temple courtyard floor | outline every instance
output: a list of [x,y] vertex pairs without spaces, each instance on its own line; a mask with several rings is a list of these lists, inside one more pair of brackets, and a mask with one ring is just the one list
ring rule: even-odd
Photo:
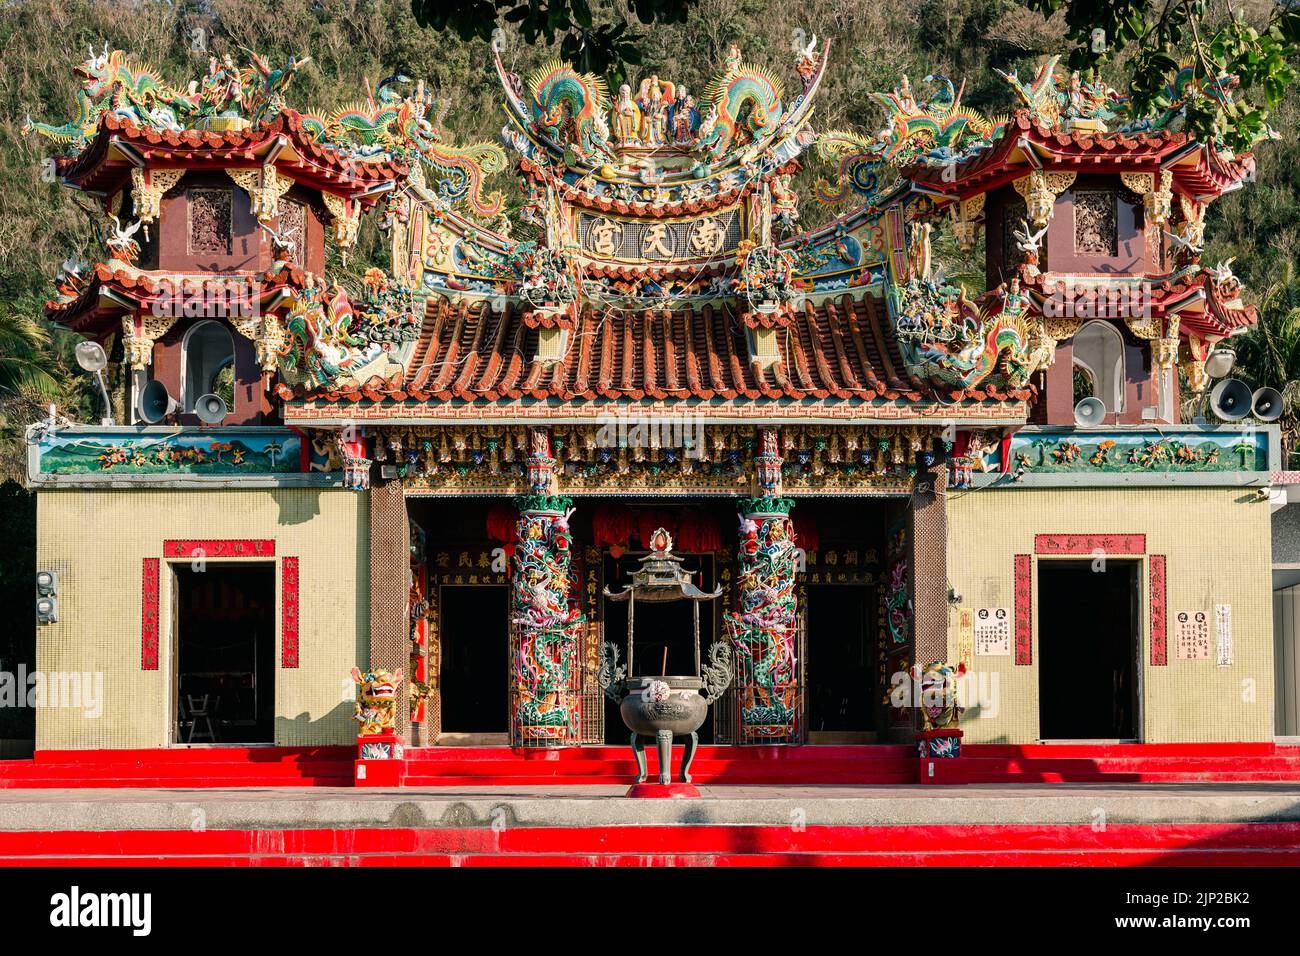
[[1087,866],[1216,865],[1300,865],[1300,782],[1279,783],[1101,784],[918,786],[701,786],[699,799],[629,799],[623,785],[360,789],[341,787],[205,789],[52,789],[0,791],[0,865],[625,865],[1083,865]]

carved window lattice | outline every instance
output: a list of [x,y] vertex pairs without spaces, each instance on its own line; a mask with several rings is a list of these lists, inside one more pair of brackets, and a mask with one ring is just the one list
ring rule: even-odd
[[293,261],[301,267],[305,262],[305,246],[307,238],[306,217],[306,208],[303,203],[292,200],[282,200],[279,205],[279,231],[284,238],[293,244]]
[[188,194],[189,227],[188,234],[188,252],[192,254],[206,254],[227,255],[231,254],[232,212],[232,193],[231,189],[206,188],[190,190]]
[[1074,194],[1074,244],[1076,254],[1098,255],[1112,257],[1118,255],[1117,198],[1114,190],[1076,190]]

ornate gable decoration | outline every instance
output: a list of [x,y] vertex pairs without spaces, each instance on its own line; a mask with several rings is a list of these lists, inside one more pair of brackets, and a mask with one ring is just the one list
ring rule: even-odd
[[[431,96],[422,81],[403,93],[408,77],[390,76],[358,103],[327,113],[301,113],[286,106],[285,93],[293,77],[312,59],[291,57],[283,67],[273,67],[250,50],[251,66],[239,67],[230,56],[210,59],[207,74],[182,88],[169,85],[156,70],[107,45],[98,56],[94,52],[74,70],[82,84],[76,95],[77,116],[60,126],[27,119],[23,128],[64,147],[63,168],[72,164],[98,140],[106,117],[120,136],[157,143],[156,134],[163,134],[163,150],[170,145],[204,149],[209,159],[233,165],[249,161],[249,148],[278,133],[286,134],[300,153],[314,153],[332,168],[328,180],[344,192],[350,179],[419,179],[433,201],[486,218],[498,214],[503,206],[500,193],[484,193],[485,177],[505,169],[505,153],[497,144],[481,143],[458,147],[445,142],[441,126],[447,107]],[[277,197],[289,187],[302,164],[284,158],[279,181],[273,168],[231,171],[239,184],[253,195],[259,219],[274,218]],[[136,169],[132,174],[144,201],[136,216],[152,222],[161,193],[177,170]]]
[[699,96],[670,78],[651,73],[611,93],[602,79],[555,60],[521,77],[504,68],[499,34],[493,49],[506,96],[509,121],[501,136],[519,154],[519,169],[526,199],[522,217],[544,229],[543,245],[566,253],[584,275],[583,296],[618,305],[662,304],[667,299],[730,296],[754,287],[753,277],[737,276],[759,247],[775,250],[775,240],[793,231],[798,218],[797,201],[790,179],[799,157],[812,143],[811,100],[824,69],[827,47],[818,54],[815,41],[798,46],[795,66],[800,92],[792,98],[771,71],[746,63],[733,45],[720,72]]

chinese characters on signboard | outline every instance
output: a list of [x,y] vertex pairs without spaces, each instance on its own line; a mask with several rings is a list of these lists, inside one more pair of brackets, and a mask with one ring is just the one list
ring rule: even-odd
[[1208,615],[1203,611],[1180,611],[1176,616],[1175,635],[1178,660],[1208,660],[1210,645]]
[[734,208],[718,214],[691,220],[628,220],[582,212],[578,218],[578,238],[582,251],[593,258],[627,261],[669,262],[681,260],[705,260],[733,252],[741,240],[741,218],[738,209]]
[[1011,656],[1011,633],[1009,609],[1002,607],[990,608],[978,608],[975,615],[974,632],[976,654],[980,656]]

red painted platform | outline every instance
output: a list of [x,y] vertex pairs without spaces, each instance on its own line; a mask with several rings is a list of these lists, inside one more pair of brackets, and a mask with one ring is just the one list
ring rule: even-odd
[[[911,745],[837,746],[765,746],[745,747],[708,745],[699,747],[691,768],[693,784],[775,785],[780,784],[901,784],[918,782],[916,750]],[[637,771],[630,747],[600,746],[533,751],[522,754],[506,748],[409,748],[406,786],[605,784],[632,783]],[[658,772],[658,755],[647,747],[648,777],[655,780]],[[683,748],[674,747],[673,770],[679,772]]]
[[0,760],[0,788],[135,787],[232,787],[351,786],[356,749],[353,745],[324,747],[220,747],[120,750],[38,751],[30,760]]
[[[355,747],[340,746],[307,748],[176,748],[143,750],[40,751],[30,760],[0,760],[0,788],[131,787],[352,787]],[[944,762],[945,778],[967,783],[1175,783],[1251,781],[1300,781],[1300,747],[1279,747],[1271,743],[1218,744],[1036,745],[965,745],[962,758]],[[695,785],[882,785],[922,783],[919,761],[911,745],[702,747],[691,769]],[[628,747],[598,746],[524,752],[503,748],[408,748],[405,787],[426,787],[572,785],[630,785],[637,771]],[[650,779],[658,773],[656,754],[647,750]],[[673,765],[680,766],[679,747]]]
[[0,832],[0,866],[421,866],[868,866],[1300,866],[1300,823],[1114,825],[1098,830],[1088,825],[836,826],[634,826],[447,829],[369,828],[347,829]]

